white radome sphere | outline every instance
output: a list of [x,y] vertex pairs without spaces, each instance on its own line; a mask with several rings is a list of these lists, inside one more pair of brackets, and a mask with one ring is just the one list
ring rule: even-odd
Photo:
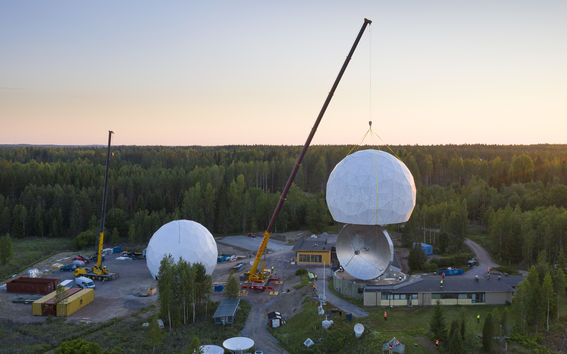
[[368,225],[384,225],[404,222],[408,220],[415,206],[416,198],[416,190],[413,176],[405,164],[391,154],[377,150],[362,150],[347,156],[335,166],[328,179],[326,199],[329,211],[335,221],[349,224]]
[[149,242],[146,252],[146,261],[148,269],[154,278],[158,276],[161,260],[170,253],[175,263],[181,258],[192,264],[202,263],[206,270],[206,274],[211,275],[216,267],[218,253],[216,242],[211,233],[203,226],[196,222],[188,220],[174,220],[160,227],[153,235]]

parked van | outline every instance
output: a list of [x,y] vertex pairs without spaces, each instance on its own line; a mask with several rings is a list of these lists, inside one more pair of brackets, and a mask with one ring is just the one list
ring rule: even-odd
[[75,278],[75,285],[82,288],[95,288],[95,284],[93,280],[86,277],[79,277]]

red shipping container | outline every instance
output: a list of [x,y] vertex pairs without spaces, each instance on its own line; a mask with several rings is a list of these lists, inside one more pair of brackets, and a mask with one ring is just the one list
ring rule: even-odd
[[19,293],[38,294],[47,294],[54,291],[58,287],[56,286],[60,283],[60,279],[50,278],[40,278],[18,277],[7,282],[7,292]]
[[56,316],[56,307],[57,303],[70,296],[82,290],[82,288],[72,288],[67,290],[58,297],[57,296],[49,300],[43,304],[42,305],[42,315],[46,316],[51,315]]

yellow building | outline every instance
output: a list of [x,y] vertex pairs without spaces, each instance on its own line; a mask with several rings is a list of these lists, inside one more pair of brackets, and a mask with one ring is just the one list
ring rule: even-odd
[[317,237],[302,238],[297,241],[293,248],[296,253],[296,264],[307,264],[322,265],[324,264],[330,266],[332,258],[335,246],[335,242],[331,242],[330,237],[321,236]]

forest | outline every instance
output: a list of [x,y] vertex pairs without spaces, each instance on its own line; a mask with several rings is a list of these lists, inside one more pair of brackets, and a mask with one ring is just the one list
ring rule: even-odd
[[[414,177],[418,191],[416,207],[410,220],[402,227],[405,244],[423,240],[424,230],[436,230],[436,237],[430,240],[441,253],[457,249],[472,228],[488,235],[491,251],[502,264],[528,266],[536,263],[539,252],[545,251],[551,264],[564,263],[567,235],[567,145],[438,145],[434,146],[391,146],[392,151],[408,166]],[[216,235],[222,235],[262,231],[266,226],[302,147],[296,146],[259,146],[204,147],[118,146],[112,148],[105,236],[107,242],[145,243],[162,224],[175,219],[190,219],[200,222]],[[2,146],[0,150],[0,236],[9,234],[12,239],[32,236],[73,238],[78,248],[94,245],[100,218],[106,148],[102,146],[78,147]],[[328,146],[311,146],[306,155],[275,226],[275,232],[304,229],[319,233],[334,226],[325,202],[326,180],[333,168],[351,150],[352,146]],[[386,147],[368,146],[360,148],[376,148],[389,152]]]

